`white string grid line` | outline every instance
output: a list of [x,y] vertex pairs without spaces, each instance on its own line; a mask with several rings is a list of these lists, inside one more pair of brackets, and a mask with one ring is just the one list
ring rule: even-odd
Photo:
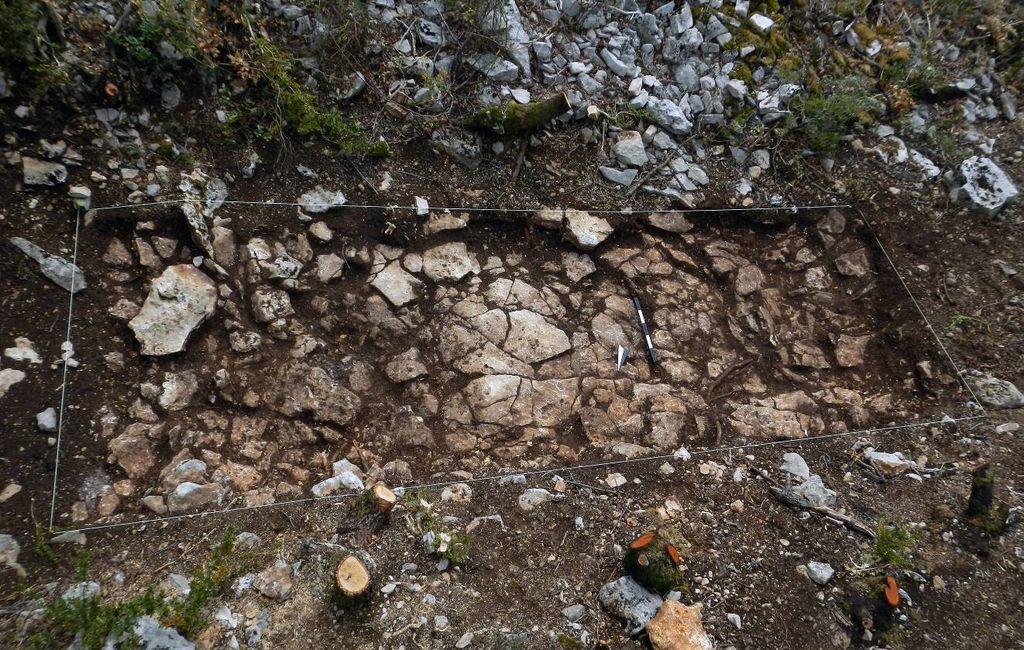
[[62,434],[65,413],[66,397],[68,382],[68,369],[71,356],[71,350],[70,346],[74,301],[78,246],[81,217],[81,209],[76,209],[75,227],[70,290],[67,325],[65,341],[62,347],[63,369],[55,455],[54,470],[49,519],[49,529],[53,528],[56,506]]
[[[763,206],[720,208],[643,209],[586,209],[590,214],[609,214],[628,215],[651,214],[759,212],[788,212],[792,213],[812,210],[853,208],[848,204],[825,204],[821,205],[786,206]],[[419,210],[419,206],[308,202],[310,203],[292,202],[230,200],[224,200],[216,205],[236,205],[278,207],[308,207],[312,205],[325,210],[341,208],[356,209],[406,210]],[[89,211],[94,213],[122,209],[132,209],[189,203],[206,204],[208,200],[196,198],[181,198],[134,204],[122,204],[93,208]],[[455,206],[429,206],[430,211],[528,213],[532,213],[541,210],[558,210],[570,208],[506,208]]]
[[[870,436],[909,429],[978,420],[988,417],[963,374],[947,350],[867,218],[860,213],[878,246],[951,366],[972,397],[980,414],[963,417],[900,424],[891,426],[825,434],[798,439],[768,441],[689,451],[692,456],[788,445],[800,445],[856,435]],[[357,492],[323,497],[313,497],[264,504],[149,518],[135,521],[100,524],[65,530],[65,532],[82,532],[123,528],[149,524],[236,513],[245,511],[302,504],[322,504],[352,498]],[[494,481],[513,475],[529,476],[586,470],[597,468],[677,459],[674,453],[636,458],[611,460],[585,464],[519,471],[511,471],[493,475],[446,481],[398,486],[402,490],[430,490],[461,483],[474,483]],[[848,205],[823,205],[819,206],[793,206],[781,208],[732,208],[681,210],[643,210],[603,211],[603,213],[636,214],[663,212],[733,212],[757,210],[788,210],[793,211],[853,207]],[[57,458],[55,465],[51,506],[50,527],[52,531],[55,510],[60,451],[61,427],[63,420],[67,367],[65,362],[65,381],[62,387],[61,414],[58,427]],[[119,209],[136,209],[155,205],[205,202],[199,199],[177,199],[145,204],[129,204],[93,208],[92,212]],[[448,210],[508,212],[534,212],[534,209],[442,207],[433,209]],[[300,203],[240,201],[223,201],[224,204],[265,206],[283,206],[302,207]],[[340,204],[333,207],[399,209],[416,209],[415,206],[385,206]],[[74,260],[77,254],[80,219],[76,218]],[[68,342],[70,337],[73,300],[73,293],[69,305]],[[602,211],[589,210],[594,214]]]

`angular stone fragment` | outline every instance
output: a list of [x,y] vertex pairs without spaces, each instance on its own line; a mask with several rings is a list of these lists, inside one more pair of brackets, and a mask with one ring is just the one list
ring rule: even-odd
[[279,370],[267,400],[275,410],[290,417],[308,413],[318,420],[344,425],[353,418],[361,403],[358,397],[342,385],[340,381],[323,368],[299,362],[292,362]]
[[116,463],[122,467],[129,478],[139,478],[145,475],[155,462],[152,450],[152,444],[146,434],[149,429],[144,425],[135,424],[128,427],[120,435],[109,441],[108,446],[111,454],[107,462]]
[[642,217],[642,220],[652,227],[666,232],[677,233],[686,233],[693,229],[693,224],[686,219],[684,214],[676,212],[653,212]]
[[431,279],[435,281],[458,281],[468,274],[480,272],[480,266],[475,255],[469,252],[464,242],[444,244],[427,250],[422,256],[423,272]]
[[994,161],[986,157],[973,156],[961,162],[960,175],[964,183],[958,188],[958,192],[977,210],[993,215],[1009,202],[1016,200],[1019,196],[1019,192],[1009,177]]
[[587,212],[569,209],[565,213],[565,239],[580,249],[587,251],[594,249],[604,241],[614,232],[614,228],[604,218],[591,215]]
[[66,168],[63,164],[44,161],[23,155],[22,160],[23,183],[28,186],[48,186],[61,185],[67,181],[68,173]]
[[393,358],[385,367],[385,373],[392,382],[399,383],[406,382],[428,374],[427,368],[422,362],[419,349],[414,347]]
[[565,332],[550,323],[542,315],[526,310],[518,310],[509,313],[509,332],[503,348],[508,352],[526,363],[534,363],[548,359],[568,351],[572,347]]
[[166,497],[167,508],[170,513],[174,513],[197,509],[209,505],[219,505],[225,491],[223,487],[217,483],[199,484],[185,481],[176,486]]
[[418,298],[423,282],[403,269],[400,262],[396,260],[384,267],[373,279],[370,284],[379,291],[393,306],[400,307]]
[[150,292],[138,314],[128,323],[141,345],[142,354],[156,356],[170,354],[182,351],[192,333],[216,310],[217,290],[215,283],[201,271],[192,265],[175,265],[167,268],[152,284]]
[[663,603],[662,598],[648,591],[630,576],[624,576],[602,586],[598,593],[598,599],[604,608],[613,615],[624,620],[627,625],[627,632],[631,635],[638,634],[655,617]]
[[703,627],[701,617],[701,604],[689,606],[667,599],[661,606],[656,615],[645,627],[654,650],[712,650],[715,646]]
[[258,322],[266,323],[295,314],[288,293],[283,290],[263,286],[257,288],[252,294],[250,300],[254,317]]
[[39,264],[39,268],[41,273],[56,284],[66,290],[76,293],[87,287],[84,273],[81,268],[61,257],[51,255],[36,245],[20,237],[11,237],[9,242],[28,257]]
[[301,204],[302,210],[308,213],[323,213],[329,210],[342,207],[346,202],[346,198],[341,191],[337,191],[325,190],[322,186],[318,186],[313,190],[306,192],[300,196],[297,202]]

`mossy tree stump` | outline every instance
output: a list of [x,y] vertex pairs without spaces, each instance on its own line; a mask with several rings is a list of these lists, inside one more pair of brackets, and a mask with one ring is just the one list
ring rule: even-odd
[[1006,529],[1009,511],[1007,507],[998,503],[994,497],[995,473],[987,461],[975,469],[972,475],[971,491],[965,511],[965,519],[977,538],[978,546],[977,550],[983,554],[987,553],[987,539],[993,539],[999,537]]
[[624,557],[624,563],[627,573],[645,587],[659,594],[664,594],[683,585],[682,577],[678,569],[681,559],[678,549],[657,531],[650,531],[634,540],[630,545]]

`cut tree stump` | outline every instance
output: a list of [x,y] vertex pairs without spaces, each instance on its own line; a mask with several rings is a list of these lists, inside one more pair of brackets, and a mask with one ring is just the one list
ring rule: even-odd
[[555,118],[571,109],[571,105],[565,92],[543,100],[522,104],[511,101],[501,106],[488,107],[477,112],[467,121],[467,126],[488,129],[507,135],[523,135],[536,131]]
[[975,469],[972,475],[972,482],[971,491],[965,511],[965,519],[969,527],[973,529],[977,544],[977,551],[983,554],[987,554],[988,548],[988,541],[999,537],[1006,531],[1009,509],[996,501],[994,494],[995,474],[990,465],[986,462]]
[[391,510],[397,502],[397,497],[394,492],[383,483],[378,482],[354,499],[346,511],[342,513],[337,530],[340,535],[352,535],[353,542],[362,547],[379,530],[388,522]]
[[681,561],[678,549],[660,535],[658,531],[650,531],[633,541],[624,557],[624,563],[627,573],[645,587],[662,595],[680,586],[683,579],[677,568]]
[[378,482],[371,487],[368,491],[374,500],[375,507],[378,513],[385,515],[389,514],[392,509],[397,502],[397,495],[383,483]]
[[372,580],[370,572],[365,563],[355,555],[348,555],[339,562],[335,571],[334,598],[338,605],[342,607],[353,607],[363,603],[368,599]]

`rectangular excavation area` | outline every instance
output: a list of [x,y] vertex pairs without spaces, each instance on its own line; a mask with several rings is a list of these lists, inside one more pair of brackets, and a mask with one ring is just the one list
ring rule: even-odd
[[[967,398],[923,322],[863,225],[839,210],[780,216],[777,223],[755,222],[751,216],[648,214],[607,216],[577,212],[412,215],[340,208],[300,221],[294,209],[225,205],[206,218],[207,231],[186,228],[180,205],[101,214],[83,230],[80,262],[90,282],[78,299],[74,335],[81,368],[74,371],[69,401],[76,408],[65,432],[59,498],[60,526],[82,525],[341,494],[377,478],[398,486],[475,475],[671,453],[683,446],[692,449],[812,436],[959,415]],[[631,297],[634,289],[648,319],[659,364],[649,365]],[[618,346],[630,355],[617,369]]]

